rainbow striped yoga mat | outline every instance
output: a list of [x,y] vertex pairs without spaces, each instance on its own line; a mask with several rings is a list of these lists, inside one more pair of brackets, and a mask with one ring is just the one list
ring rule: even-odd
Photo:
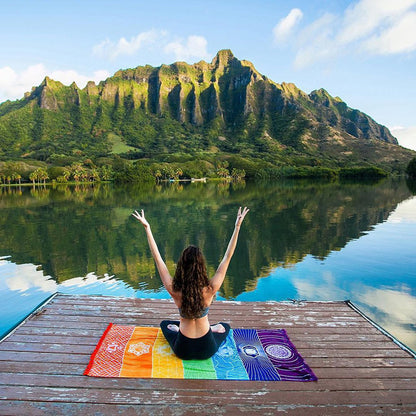
[[182,360],[176,357],[159,328],[126,326],[110,324],[104,333],[93,354],[84,375],[99,377],[173,378],[186,379],[256,380],[311,381],[318,380],[313,372],[305,362],[289,339],[284,329],[263,330],[257,329],[232,329],[227,338],[213,357],[205,360]]

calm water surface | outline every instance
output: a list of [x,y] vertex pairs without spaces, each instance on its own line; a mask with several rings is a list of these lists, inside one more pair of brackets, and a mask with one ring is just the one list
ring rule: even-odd
[[296,182],[234,184],[214,183],[171,184],[149,187],[103,185],[94,187],[0,188],[0,334],[5,333],[53,292],[112,295],[130,297],[168,298],[155,269],[142,226],[130,216],[133,209],[144,208],[157,242],[171,272],[182,249],[189,244],[200,245],[207,259],[209,274],[213,274],[225,250],[232,231],[238,205],[247,205],[251,210],[243,224],[238,245],[219,298],[252,301],[299,299],[314,300],[351,300],[373,319],[411,348],[416,349],[416,197],[404,180],[387,180],[376,184]]

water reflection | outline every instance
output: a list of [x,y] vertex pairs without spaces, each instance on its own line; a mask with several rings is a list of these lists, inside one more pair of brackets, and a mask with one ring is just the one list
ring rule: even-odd
[[221,298],[248,300],[283,300],[289,298],[316,300],[351,299],[361,304],[381,320],[392,318],[401,329],[409,326],[411,307],[404,307],[407,318],[401,320],[395,313],[388,313],[390,305],[383,309],[382,297],[397,293],[405,305],[413,305],[415,295],[415,235],[409,224],[416,224],[414,199],[404,181],[390,180],[375,184],[348,184],[317,182],[247,183],[236,184],[224,183],[158,185],[153,187],[116,187],[106,184],[72,188],[67,186],[33,188],[0,188],[0,256],[12,256],[0,266],[1,297],[6,289],[10,292],[28,294],[50,293],[56,290],[69,293],[97,293],[146,297],[167,297],[156,271],[143,230],[130,216],[133,209],[144,208],[171,273],[183,246],[195,243],[202,248],[207,259],[209,274],[213,274],[225,250],[232,230],[236,209],[240,205],[247,205],[251,210],[242,229],[238,246],[221,293]]
[[372,286],[363,287],[363,292],[358,296],[359,302],[364,306],[360,306],[369,313],[376,316],[377,323],[387,329],[397,337],[416,350],[416,296],[410,293],[410,288],[405,286],[399,290],[387,289],[376,289]]
[[129,217],[133,208],[144,208],[170,269],[174,270],[176,260],[184,246],[191,243],[198,244],[206,255],[211,273],[213,273],[226,247],[232,227],[236,207],[241,204],[249,206],[251,211],[241,235],[239,250],[230,268],[228,284],[224,289],[224,297],[231,298],[254,287],[259,276],[267,275],[275,266],[288,267],[302,261],[308,254],[323,260],[332,251],[342,249],[349,240],[357,238],[378,223],[384,221],[399,202],[409,195],[405,185],[386,183],[378,186],[296,183],[279,184],[250,184],[236,188],[228,183],[163,186],[147,188],[99,186],[70,188],[66,186],[54,188],[24,190],[23,194],[2,197],[0,203],[1,212],[0,227],[4,238],[0,243],[0,254],[12,255],[15,262],[41,264],[46,275],[52,276],[59,283],[77,276],[85,276],[89,273],[114,275],[134,288],[145,285],[147,289],[159,289],[160,285],[143,230]]

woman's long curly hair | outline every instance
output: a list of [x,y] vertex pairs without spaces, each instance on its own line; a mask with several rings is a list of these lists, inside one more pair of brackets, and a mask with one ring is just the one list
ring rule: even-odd
[[182,297],[181,304],[181,314],[186,317],[193,318],[198,318],[204,308],[205,308],[203,296],[203,288],[209,286],[209,282],[207,274],[205,258],[199,248],[192,245],[184,249],[178,261],[177,266],[173,280],[173,290],[176,291],[181,292]]

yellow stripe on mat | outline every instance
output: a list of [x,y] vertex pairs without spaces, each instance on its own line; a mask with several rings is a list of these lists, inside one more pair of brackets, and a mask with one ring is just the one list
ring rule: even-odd
[[153,366],[152,377],[157,378],[175,378],[184,379],[184,370],[182,360],[177,357],[173,352],[169,344],[165,338],[160,328],[153,349]]

